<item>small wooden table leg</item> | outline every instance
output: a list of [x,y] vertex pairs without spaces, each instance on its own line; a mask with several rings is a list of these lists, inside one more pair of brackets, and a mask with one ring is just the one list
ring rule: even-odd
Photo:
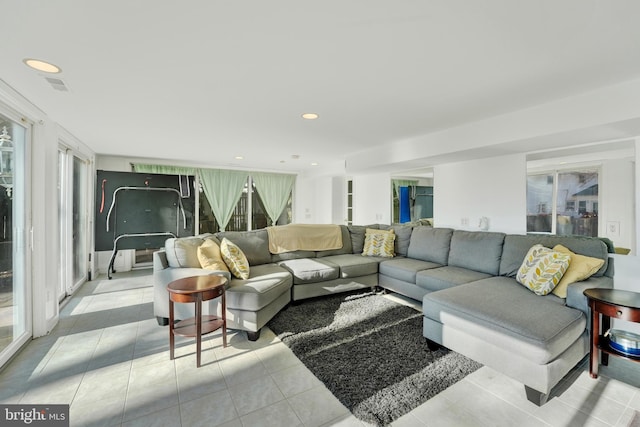
[[590,368],[589,373],[591,378],[597,378],[598,374],[599,352],[598,346],[598,342],[600,330],[599,314],[591,304],[591,320],[590,343],[591,347],[589,360],[589,364]]
[[[610,330],[611,319],[610,317],[603,314],[602,315],[602,325],[601,330],[603,334]],[[608,366],[609,354],[605,352],[601,352],[601,364],[605,366]]]
[[174,327],[174,304],[170,297],[169,299],[169,318],[170,352],[170,360],[174,360],[174,348],[175,344]]
[[196,314],[195,312],[196,320],[196,340],[197,346],[196,350],[197,354],[197,367],[201,367],[201,346],[202,324],[202,294],[198,292],[196,303]]
[[226,292],[223,292],[221,296],[222,308],[221,316],[223,323],[222,329],[223,337],[223,347],[227,347],[227,340],[226,319]]

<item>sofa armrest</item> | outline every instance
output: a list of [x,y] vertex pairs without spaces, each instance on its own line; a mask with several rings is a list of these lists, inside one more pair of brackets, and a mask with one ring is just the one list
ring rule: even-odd
[[613,288],[613,278],[606,276],[599,277],[592,277],[586,280],[570,284],[567,289],[566,305],[573,308],[578,309],[585,313],[587,320],[587,327],[590,331],[590,314],[587,297],[583,294],[584,290],[592,288]]
[[166,255],[166,251],[164,249],[160,249],[160,250],[154,252],[153,255],[153,271],[159,271],[168,268],[168,263]]

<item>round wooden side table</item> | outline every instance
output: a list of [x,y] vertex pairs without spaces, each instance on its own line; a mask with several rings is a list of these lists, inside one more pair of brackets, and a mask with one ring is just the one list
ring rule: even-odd
[[[227,280],[224,276],[210,275],[208,276],[193,276],[175,280],[168,284],[167,288],[169,295],[169,324],[170,346],[170,359],[174,360],[175,335],[196,338],[197,367],[201,367],[201,340],[202,336],[222,328],[223,340],[223,346],[227,347],[226,324],[226,311],[225,288]],[[178,322],[174,325],[174,303],[195,303],[195,316]],[[209,300],[220,297],[222,307],[221,316],[211,315],[202,316],[202,302]]]
[[593,288],[587,289],[582,293],[588,298],[588,303],[591,312],[590,351],[589,373],[592,378],[598,378],[599,354],[603,365],[608,366],[609,355],[620,357],[636,362],[640,362],[640,356],[628,355],[616,350],[609,345],[609,340],[604,334],[611,328],[611,317],[637,323],[640,323],[640,293],[622,290]]

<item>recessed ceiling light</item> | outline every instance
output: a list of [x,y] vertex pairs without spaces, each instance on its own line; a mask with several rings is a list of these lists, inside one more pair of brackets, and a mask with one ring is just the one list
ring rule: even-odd
[[311,166],[316,166],[319,164],[317,162],[313,162],[312,161]]
[[304,113],[303,115],[302,113],[302,118],[306,119],[307,120],[314,120],[319,118],[319,115],[315,113]]
[[48,62],[36,59],[27,58],[23,60],[26,65],[36,70],[48,73],[60,73],[61,69],[57,66]]
[[242,160],[245,158],[242,156],[235,156],[235,159],[238,160]]

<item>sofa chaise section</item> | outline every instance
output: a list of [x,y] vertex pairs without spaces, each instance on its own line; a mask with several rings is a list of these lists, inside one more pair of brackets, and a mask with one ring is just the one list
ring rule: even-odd
[[[423,333],[430,343],[442,345],[495,369],[523,383],[529,400],[542,405],[552,389],[588,352],[588,309],[581,290],[594,287],[612,287],[613,267],[608,256],[607,247],[600,239],[563,236],[541,236],[505,235],[504,242],[497,275],[426,294],[423,299],[424,324]],[[560,244],[579,254],[603,260],[603,266],[587,280],[571,284],[567,287],[567,298],[561,298],[551,293],[544,296],[537,295],[516,281],[516,275],[530,247],[536,244],[552,247]]]

